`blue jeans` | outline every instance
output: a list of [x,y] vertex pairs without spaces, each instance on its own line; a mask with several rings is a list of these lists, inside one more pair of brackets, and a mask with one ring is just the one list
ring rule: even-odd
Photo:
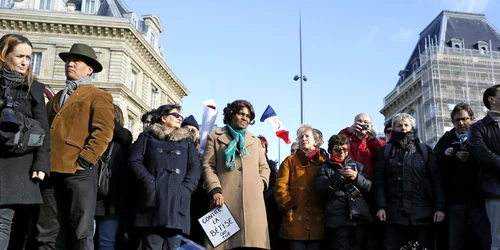
[[116,215],[109,215],[105,216],[95,216],[96,223],[97,249],[100,250],[115,250],[115,245],[120,225],[121,219],[120,221],[120,216]]

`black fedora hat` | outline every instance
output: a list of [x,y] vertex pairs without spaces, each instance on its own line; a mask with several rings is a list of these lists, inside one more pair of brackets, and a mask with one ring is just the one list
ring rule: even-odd
[[69,52],[67,52],[59,53],[59,57],[64,61],[66,62],[67,58],[71,56],[74,56],[80,58],[88,65],[93,67],[93,72],[96,73],[101,72],[103,68],[101,64],[96,60],[97,58],[95,51],[89,46],[85,44],[77,43],[75,43],[71,48]]

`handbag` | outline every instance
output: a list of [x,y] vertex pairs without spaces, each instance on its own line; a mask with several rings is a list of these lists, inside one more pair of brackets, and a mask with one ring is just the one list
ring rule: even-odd
[[39,121],[35,119],[26,116],[20,112],[15,111],[15,115],[19,123],[20,130],[7,140],[0,150],[20,155],[28,154],[33,152],[42,146],[45,136],[46,132]]
[[111,169],[109,165],[111,158],[114,146],[114,142],[111,142],[109,148],[108,153],[106,157],[104,162],[101,160],[98,182],[97,194],[98,198],[104,198],[108,195],[110,187],[110,182],[112,174],[112,173]]
[[372,222],[372,217],[370,211],[369,206],[356,186],[351,183],[346,185],[346,189],[345,193],[347,200],[349,208],[350,218],[351,221],[360,222]]

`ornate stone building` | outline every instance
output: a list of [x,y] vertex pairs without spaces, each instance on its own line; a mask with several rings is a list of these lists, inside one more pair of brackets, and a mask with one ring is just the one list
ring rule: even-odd
[[93,47],[104,69],[100,73],[93,75],[95,85],[111,93],[115,103],[123,109],[126,125],[131,130],[135,138],[142,130],[140,119],[142,113],[167,103],[181,103],[183,97],[189,93],[186,88],[164,62],[163,50],[159,45],[159,36],[163,29],[159,18],[154,15],[144,15],[140,18],[137,14],[129,10],[125,3],[121,0],[0,0],[0,35],[8,33],[16,33],[24,35],[30,39],[34,46],[32,59],[33,68],[40,81],[46,84],[56,92],[65,86],[64,62],[58,57],[58,53],[68,51],[73,43],[86,43]]
[[421,140],[429,145],[434,146],[442,135],[453,127],[450,114],[455,105],[461,102],[470,104],[477,119],[481,119],[487,113],[482,101],[483,92],[486,88],[495,84],[500,84],[500,31],[493,26],[482,14],[477,14],[443,11],[421,33],[417,44],[404,68],[399,73],[399,80],[395,88],[384,99],[384,108],[380,111],[385,117],[387,123],[394,114],[402,112],[411,114],[416,118],[418,135]]

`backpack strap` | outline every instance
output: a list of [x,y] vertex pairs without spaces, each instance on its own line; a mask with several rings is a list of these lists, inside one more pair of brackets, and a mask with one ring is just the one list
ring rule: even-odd
[[392,143],[387,143],[385,148],[384,149],[384,157],[385,161],[388,161],[390,159],[390,155],[392,147]]

